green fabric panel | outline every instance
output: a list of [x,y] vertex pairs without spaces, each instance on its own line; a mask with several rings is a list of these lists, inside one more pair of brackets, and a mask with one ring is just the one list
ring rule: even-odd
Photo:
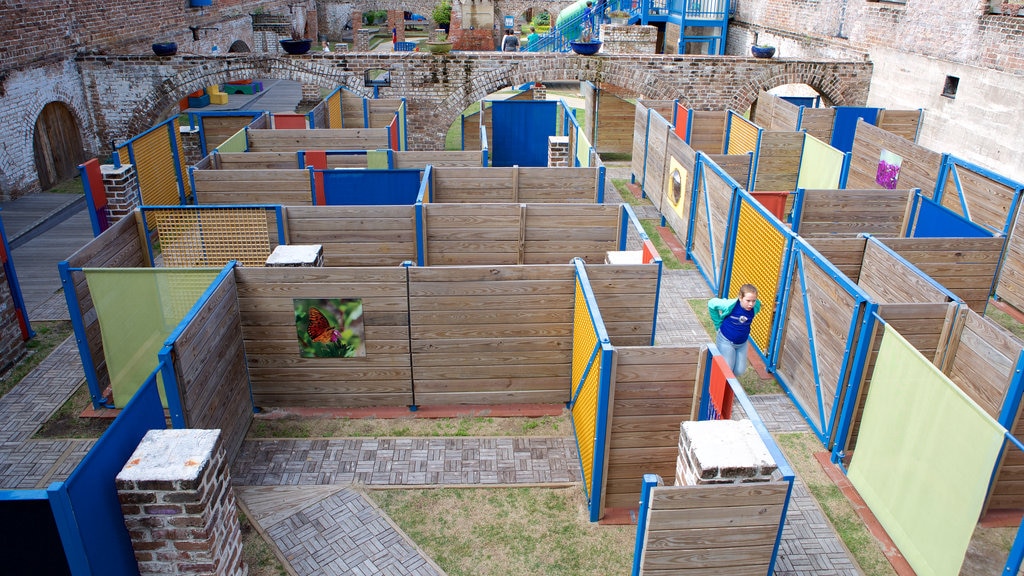
[[844,154],[838,150],[812,136],[805,134],[804,144],[797,184],[797,188],[814,189],[839,189],[839,185],[844,161]]
[[388,160],[388,150],[374,150],[366,152],[367,160],[367,169],[380,169],[385,170],[389,169]]
[[589,152],[591,145],[581,129],[577,129],[577,154],[576,154],[580,167],[590,167],[590,154]]
[[[168,337],[218,275],[219,269],[85,269],[86,280],[96,309],[115,406],[122,409],[158,364],[157,354]],[[160,381],[161,400],[166,408],[166,397]]]
[[247,150],[245,129],[243,128],[227,139],[220,145],[216,147],[216,150],[226,153],[231,152],[246,152]]
[[864,410],[863,418],[848,477],[918,575],[957,575],[982,508],[994,466],[1003,444],[1005,430],[918,352],[892,328],[886,325]]

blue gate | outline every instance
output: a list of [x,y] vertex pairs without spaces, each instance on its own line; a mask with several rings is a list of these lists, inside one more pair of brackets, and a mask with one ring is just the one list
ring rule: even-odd
[[492,150],[492,166],[519,166],[540,167],[547,166],[548,137],[557,134],[557,101],[494,101],[492,108],[493,137]]
[[831,146],[843,152],[851,152],[855,133],[857,120],[862,118],[867,123],[875,125],[880,108],[838,106],[833,108],[834,112],[834,122],[831,142]]

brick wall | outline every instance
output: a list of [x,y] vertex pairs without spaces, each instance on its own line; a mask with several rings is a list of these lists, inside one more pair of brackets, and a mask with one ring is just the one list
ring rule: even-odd
[[[1024,182],[1024,126],[1019,121],[1019,111],[1024,108],[1024,17],[1006,14],[991,14],[987,0],[916,0],[908,3],[866,1],[860,2],[801,0],[758,2],[740,0],[735,20],[730,21],[727,53],[747,55],[756,35],[759,42],[773,44],[778,47],[776,58],[864,58],[875,64],[868,105],[894,109],[925,109],[925,113],[918,143],[938,152],[948,152]],[[960,79],[956,99],[942,96],[947,75]]]
[[603,43],[602,48],[602,54],[655,54],[657,45],[657,29],[653,26],[627,25],[614,25],[606,24],[600,26],[600,37]]

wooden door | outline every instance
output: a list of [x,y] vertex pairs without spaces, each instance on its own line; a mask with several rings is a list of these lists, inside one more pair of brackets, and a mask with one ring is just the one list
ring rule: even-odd
[[63,181],[78,176],[77,166],[85,160],[85,153],[83,149],[79,125],[68,107],[61,102],[51,102],[44,107],[35,124],[33,144],[35,163],[41,187],[46,190]]

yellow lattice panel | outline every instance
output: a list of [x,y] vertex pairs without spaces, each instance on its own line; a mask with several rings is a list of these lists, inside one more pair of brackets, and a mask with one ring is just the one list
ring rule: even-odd
[[[170,137],[165,129],[157,129],[133,140],[134,161],[139,183],[142,205],[177,205],[181,204],[178,189],[177,175]],[[126,161],[128,157],[127,153],[120,154],[121,161]]]
[[727,154],[736,155],[752,152],[756,149],[758,131],[757,127],[741,117],[734,114],[731,118],[728,147]]
[[343,128],[342,113],[342,104],[341,91],[339,90],[333,93],[327,100],[327,106],[328,124],[327,128]]
[[155,223],[159,235],[163,265],[167,267],[219,267],[233,259],[246,266],[263,266],[270,253],[270,244],[266,210],[261,208],[233,208],[229,209],[191,209],[150,211],[150,217]]
[[191,185],[189,179],[183,175],[188,174],[181,134],[180,125],[179,121],[176,117],[173,121],[173,127],[175,138],[175,145],[178,152],[179,170],[183,176],[182,180],[186,202],[190,202],[192,197]]
[[[572,407],[573,421],[578,444],[583,474],[583,479],[588,495],[592,493],[592,478],[594,454],[594,441],[596,433],[598,396],[600,385],[600,366],[601,354],[594,357],[594,363],[587,375],[581,390]],[[573,358],[573,384],[574,388],[586,369],[597,344],[597,337],[579,281],[577,279],[576,290],[576,301],[574,317]]]
[[736,247],[729,284],[731,297],[737,297],[741,284],[750,283],[757,287],[762,306],[761,313],[757,315],[751,328],[751,336],[763,352],[768,350],[770,331],[774,316],[772,307],[777,295],[777,287],[779,283],[786,244],[786,238],[783,233],[773,226],[744,199],[740,205],[740,211],[737,233]]

